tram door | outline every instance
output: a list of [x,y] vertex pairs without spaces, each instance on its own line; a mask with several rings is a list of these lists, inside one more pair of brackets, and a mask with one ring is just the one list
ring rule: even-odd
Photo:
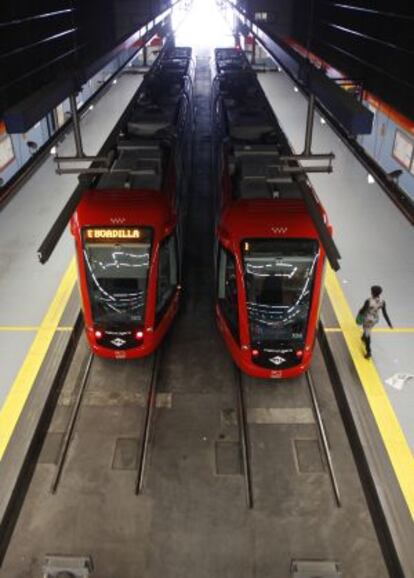
[[238,298],[235,256],[221,246],[219,246],[218,279],[217,289],[218,297],[218,303],[227,325],[235,341],[239,344],[239,329]]

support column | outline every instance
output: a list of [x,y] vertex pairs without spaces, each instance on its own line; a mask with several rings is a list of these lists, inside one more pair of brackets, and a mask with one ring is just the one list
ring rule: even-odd
[[313,94],[310,94],[308,104],[307,118],[305,138],[304,155],[311,155],[311,149],[313,130],[313,126],[315,103],[315,98]]
[[70,100],[70,105],[72,116],[75,143],[76,151],[76,155],[79,157],[83,157],[85,156],[83,151],[80,127],[79,117],[76,102],[76,96],[72,93],[69,98]]

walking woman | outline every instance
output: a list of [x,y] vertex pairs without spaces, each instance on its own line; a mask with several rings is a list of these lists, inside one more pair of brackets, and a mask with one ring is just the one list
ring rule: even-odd
[[362,321],[363,334],[362,334],[361,338],[366,347],[365,359],[371,359],[371,330],[379,321],[379,312],[382,310],[383,315],[389,327],[393,328],[392,324],[388,316],[385,301],[381,298],[382,290],[381,286],[371,286],[371,297],[365,301],[364,305],[359,311],[358,316]]

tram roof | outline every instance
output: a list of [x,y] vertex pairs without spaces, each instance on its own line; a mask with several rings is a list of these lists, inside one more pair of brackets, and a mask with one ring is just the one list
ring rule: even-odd
[[219,230],[226,235],[232,243],[239,244],[243,239],[254,238],[306,238],[319,239],[318,234],[306,208],[305,202],[300,199],[294,200],[288,199],[284,200],[260,199],[251,200],[239,199],[229,205],[223,214]]
[[98,226],[118,227],[123,226],[151,226],[157,229],[162,229],[170,223],[174,216],[169,200],[165,193],[146,189],[138,190],[116,190],[112,189],[104,190],[91,189],[85,192],[74,217],[77,227]]

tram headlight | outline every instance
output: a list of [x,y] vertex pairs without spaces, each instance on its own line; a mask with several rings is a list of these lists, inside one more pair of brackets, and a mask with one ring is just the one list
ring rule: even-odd
[[139,341],[143,340],[144,336],[144,332],[142,330],[138,330],[135,334],[136,339]]
[[103,332],[100,330],[95,330],[94,333],[96,339],[98,340],[102,339],[103,335]]

